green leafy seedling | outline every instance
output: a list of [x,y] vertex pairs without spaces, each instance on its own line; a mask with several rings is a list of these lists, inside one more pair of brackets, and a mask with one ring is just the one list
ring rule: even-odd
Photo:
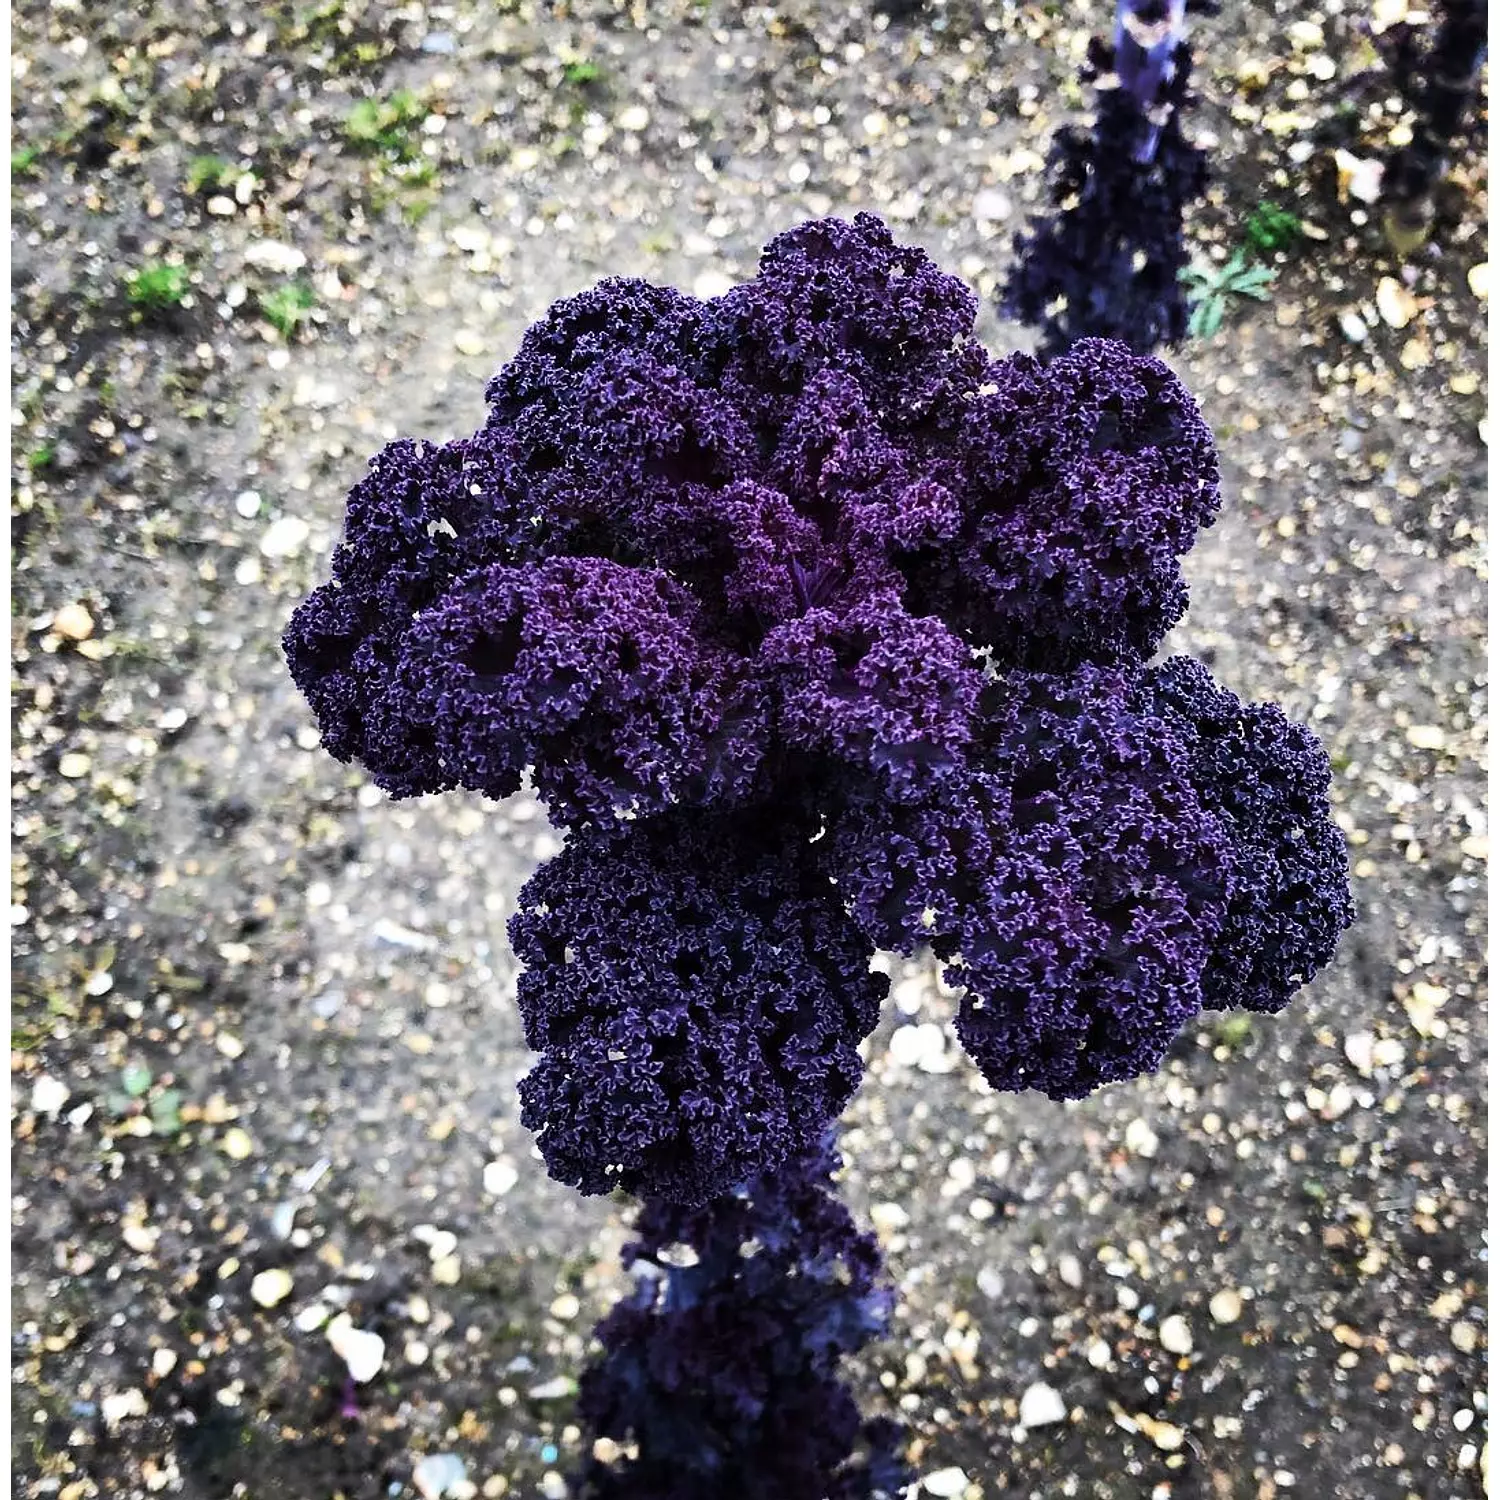
[[126,286],[127,296],[132,304],[146,313],[161,313],[180,306],[186,297],[188,286],[188,275],[186,269],[180,266],[155,263],[140,268],[131,274]]
[[602,79],[603,71],[599,64],[585,59],[566,63],[563,69],[563,75],[566,82],[575,87],[585,87],[597,83]]
[[1237,249],[1221,268],[1190,267],[1181,273],[1181,278],[1188,288],[1188,299],[1192,308],[1188,328],[1189,335],[1196,338],[1210,338],[1221,327],[1231,296],[1240,296],[1262,301],[1271,300],[1270,287],[1278,274],[1273,268],[1251,264],[1243,249]]
[[11,172],[13,177],[36,176],[35,165],[42,153],[41,148],[37,146],[26,146],[12,152],[11,159]]
[[182,1095],[180,1090],[169,1088],[163,1090],[149,1101],[149,1115],[154,1133],[161,1135],[177,1135],[182,1129],[181,1115]]
[[133,1063],[126,1066],[121,1072],[121,1086],[126,1096],[132,1099],[139,1099],[147,1093],[152,1083],[152,1072],[145,1064]]
[[315,305],[315,296],[311,287],[299,280],[285,285],[259,298],[259,306],[262,313],[284,338],[289,340],[303,321],[309,318]]
[[1268,254],[1287,249],[1300,240],[1303,234],[1302,222],[1297,215],[1272,203],[1263,201],[1249,215],[1245,224],[1245,235],[1248,242],[1261,253]]
[[411,160],[417,153],[417,145],[413,137],[414,129],[425,116],[425,108],[413,91],[402,89],[385,98],[368,98],[358,101],[351,109],[345,121],[345,133],[350,142],[362,150],[386,154],[400,161]]
[[188,165],[186,181],[188,192],[193,195],[221,186],[233,175],[235,168],[233,163],[222,157],[210,154],[195,156]]
[[1241,1013],[1232,1012],[1223,1015],[1217,1019],[1212,1029],[1213,1038],[1216,1044],[1227,1048],[1231,1051],[1238,1051],[1250,1041],[1254,1031],[1253,1022],[1249,1016]]

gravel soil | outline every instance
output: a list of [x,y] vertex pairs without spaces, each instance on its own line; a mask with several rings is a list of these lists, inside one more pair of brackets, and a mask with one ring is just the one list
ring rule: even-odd
[[[767,237],[809,215],[873,208],[986,296],[980,333],[998,351],[1030,342],[991,308],[1054,127],[1086,102],[1072,76],[1103,5],[623,3],[144,5],[20,2],[13,30],[13,1494],[26,1497],[392,1497],[425,1493],[556,1496],[582,1442],[570,1406],[592,1323],[618,1291],[629,1204],[582,1199],[549,1181],[516,1118],[515,1081],[526,1069],[504,924],[523,878],[559,844],[530,799],[393,802],[323,752],[277,646],[291,608],[324,575],[348,488],[384,440],[465,434],[482,420],[482,382],[553,299],[617,272],[711,294],[750,274]],[[1194,606],[1173,639],[1244,696],[1279,698],[1327,743],[1361,911],[1335,962],[1282,1017],[1219,1016],[1183,1036],[1159,1074],[1068,1106],[988,1091],[943,1027],[953,1005],[920,964],[902,969],[844,1133],[849,1199],[878,1226],[902,1294],[894,1331],[855,1371],[868,1408],[901,1416],[919,1476],[957,1469],[924,1493],[1110,1500],[1443,1500],[1482,1494],[1485,1405],[1484,161],[1477,145],[1454,164],[1440,242],[1396,262],[1333,154],[1373,157],[1402,125],[1348,7],[1261,3],[1198,22],[1196,136],[1215,140],[1216,187],[1191,224],[1198,257],[1223,260],[1263,197],[1294,208],[1316,232],[1280,255],[1272,302],[1231,304],[1222,331],[1171,356],[1221,438],[1227,504],[1188,562]],[[323,1325],[339,1312],[385,1341],[380,1372],[354,1389]]]

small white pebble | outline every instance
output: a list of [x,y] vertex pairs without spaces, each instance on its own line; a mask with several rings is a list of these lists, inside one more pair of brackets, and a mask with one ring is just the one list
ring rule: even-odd
[[412,1238],[427,1246],[431,1260],[435,1262],[450,1256],[457,1250],[458,1238],[454,1233],[430,1224],[419,1224],[412,1229]]
[[335,1353],[344,1361],[350,1376],[356,1383],[363,1384],[373,1379],[383,1366],[385,1351],[384,1341],[379,1335],[355,1327],[348,1313],[341,1313],[329,1323],[326,1330],[326,1336]]
[[495,1197],[503,1197],[513,1189],[519,1180],[519,1173],[515,1166],[508,1161],[501,1159],[487,1163],[483,1172],[483,1185],[485,1192]]
[[700,272],[693,282],[692,295],[700,301],[711,301],[726,294],[735,284],[730,276],[720,270],[711,268]]
[[55,612],[51,624],[52,631],[66,640],[79,641],[87,639],[93,632],[95,623],[88,609],[80,603],[70,603],[64,605]]
[[252,1299],[260,1306],[268,1309],[277,1305],[289,1295],[293,1288],[293,1277],[284,1269],[277,1268],[260,1272],[252,1281],[250,1291]]
[[950,1467],[925,1476],[922,1482],[922,1488],[927,1494],[938,1497],[955,1497],[961,1495],[968,1486],[968,1476],[962,1468]]
[[1142,1118],[1136,1118],[1127,1125],[1124,1136],[1124,1144],[1126,1149],[1137,1155],[1148,1158],[1153,1157],[1158,1149],[1159,1141],[1157,1135],[1148,1123]]
[[650,122],[650,113],[644,105],[636,104],[626,107],[618,116],[616,122],[619,128],[625,131],[636,133],[646,130]]
[[1243,1310],[1243,1303],[1240,1295],[1234,1288],[1225,1288],[1216,1293],[1209,1302],[1209,1314],[1218,1324],[1231,1324],[1238,1320]]
[[263,556],[275,559],[291,557],[301,550],[310,536],[310,525],[300,517],[287,515],[279,518],[264,532],[259,544],[259,549]]
[[1183,1357],[1192,1351],[1193,1344],[1191,1329],[1186,1319],[1180,1315],[1172,1315],[1165,1319],[1160,1326],[1159,1336],[1162,1347],[1169,1352]]
[[306,1333],[315,1331],[326,1323],[330,1317],[329,1309],[320,1303],[313,1303],[296,1314],[293,1320],[293,1326],[300,1332]]
[[49,1075],[43,1075],[37,1079],[33,1086],[31,1098],[31,1109],[38,1114],[44,1114],[54,1118],[58,1115],[70,1096],[70,1090],[62,1081]]
[[1057,1423],[1066,1420],[1067,1410],[1060,1394],[1052,1387],[1042,1382],[1035,1382],[1025,1390],[1019,1404],[1019,1424],[1028,1429]]
[[261,498],[257,491],[251,490],[244,490],[237,495],[234,502],[237,513],[244,519],[254,519],[260,511],[261,505]]
[[105,1395],[100,1404],[100,1409],[107,1426],[113,1430],[126,1418],[146,1416],[149,1409],[145,1394],[137,1388],[122,1392]]
[[176,1366],[178,1357],[174,1351],[168,1348],[163,1347],[156,1349],[153,1353],[151,1366],[153,1375],[158,1379],[164,1379]]

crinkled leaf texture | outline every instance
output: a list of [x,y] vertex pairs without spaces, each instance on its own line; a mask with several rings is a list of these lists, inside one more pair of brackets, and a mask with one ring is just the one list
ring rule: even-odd
[[[618,278],[554,306],[490,383],[487,425],[454,443],[392,443],[354,491],[330,578],[293,615],[285,650],[330,749],[398,797],[457,787],[504,798],[530,777],[567,846],[527,887],[514,927],[528,1040],[542,1055],[523,1085],[523,1108],[555,1176],[593,1193],[616,1187],[699,1204],[803,1151],[852,1095],[884,982],[867,969],[872,950],[932,944],[962,992],[958,1033],[992,1084],[1068,1097],[1156,1066],[1177,1031],[1205,1006],[1276,1010],[1324,962],[1351,917],[1343,842],[1328,816],[1328,763],[1313,738],[1270,705],[1244,705],[1189,662],[1149,663],[1187,603],[1179,562],[1220,503],[1214,442],[1193,401],[1166,366],[1119,343],[1081,337],[1053,360],[991,359],[973,337],[976,300],[962,284],[869,215],[804,224],[770,243],[756,278],[709,302]],[[1146,343],[1171,334],[1143,312]]]
[[838,1156],[823,1139],[799,1149],[776,1171],[751,1180],[739,1191],[692,1209],[648,1198],[624,1257],[636,1284],[595,1330],[604,1351],[580,1381],[579,1417],[595,1435],[633,1446],[634,1456],[586,1462],[573,1485],[579,1500],[893,1500],[913,1481],[898,1455],[898,1431],[891,1422],[862,1422],[852,1394],[839,1377],[841,1360],[886,1330],[892,1301],[874,1238],[860,1233],[830,1187]]

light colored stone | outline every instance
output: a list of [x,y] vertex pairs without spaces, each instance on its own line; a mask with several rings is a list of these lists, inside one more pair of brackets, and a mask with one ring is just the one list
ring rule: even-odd
[[1124,1144],[1127,1150],[1134,1154],[1147,1158],[1153,1157],[1158,1149],[1159,1139],[1147,1121],[1141,1118],[1135,1118],[1127,1125],[1124,1135]]
[[1243,1301],[1238,1291],[1232,1288],[1225,1288],[1214,1294],[1209,1303],[1209,1313],[1215,1322],[1223,1325],[1232,1324],[1238,1320],[1243,1310]]
[[284,1269],[277,1268],[260,1272],[252,1281],[250,1291],[252,1299],[262,1308],[272,1308],[285,1299],[293,1290],[293,1277]]
[[74,602],[63,605],[55,612],[51,624],[52,631],[62,638],[76,642],[87,639],[93,633],[95,622],[89,611],[83,604]]
[[495,1197],[502,1197],[508,1194],[515,1186],[519,1179],[519,1174],[515,1166],[506,1160],[501,1159],[487,1163],[483,1171],[483,1186],[485,1191]]
[[700,301],[711,301],[726,294],[735,284],[731,277],[721,270],[714,268],[702,270],[695,278],[692,287],[692,295]]
[[1162,1347],[1175,1355],[1184,1356],[1190,1353],[1193,1347],[1193,1340],[1190,1325],[1182,1315],[1172,1315],[1163,1320],[1159,1332],[1159,1337]]
[[1067,1409],[1060,1394],[1052,1387],[1043,1382],[1035,1382],[1025,1390],[1019,1404],[1019,1424],[1028,1429],[1064,1422],[1067,1417]]
[[427,1454],[413,1467],[412,1482],[423,1500],[443,1500],[467,1480],[466,1468],[461,1458],[456,1453]]
[[70,1088],[60,1080],[49,1075],[41,1075],[33,1085],[31,1096],[31,1109],[36,1113],[56,1118],[70,1096]]
[[430,1258],[434,1263],[453,1255],[458,1245],[458,1238],[454,1233],[430,1224],[420,1224],[412,1230],[412,1238],[428,1247]]
[[107,1426],[112,1430],[118,1427],[121,1422],[129,1418],[146,1416],[150,1407],[142,1390],[133,1389],[104,1396],[100,1404],[101,1413]]
[[1428,724],[1409,725],[1405,732],[1407,742],[1416,748],[1433,751],[1440,751],[1447,747],[1447,734],[1440,726]]
[[307,263],[307,256],[296,248],[277,241],[262,240],[251,242],[244,251],[244,258],[248,264],[283,274],[291,274],[304,268]]
[[378,1334],[356,1328],[348,1313],[341,1313],[328,1324],[326,1334],[329,1344],[346,1365],[350,1376],[356,1383],[363,1384],[374,1378],[383,1366],[385,1353],[385,1342]]
[[969,1483],[968,1476],[963,1469],[956,1467],[949,1467],[925,1476],[922,1481],[922,1488],[927,1494],[937,1497],[956,1497],[962,1495]]
[[302,549],[310,535],[310,528],[307,522],[300,517],[288,515],[277,518],[260,538],[259,549],[262,555],[268,558],[279,559],[293,556]]

